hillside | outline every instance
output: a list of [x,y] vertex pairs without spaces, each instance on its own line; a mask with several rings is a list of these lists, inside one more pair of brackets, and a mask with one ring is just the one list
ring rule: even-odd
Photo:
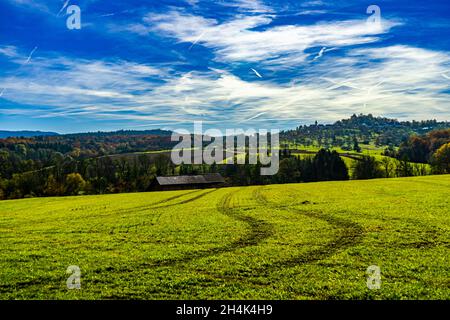
[[31,131],[8,131],[0,130],[0,139],[8,138],[13,137],[27,137],[46,136],[54,136],[59,135],[59,134],[55,132],[51,132]]
[[[450,175],[422,177],[278,185],[215,189],[91,196],[23,199],[0,202],[0,299],[286,299],[450,299],[450,225],[449,206]],[[72,265],[79,266],[81,273],[81,290],[66,290],[66,269]],[[381,289],[371,291],[366,285],[366,270],[371,264],[381,268]]]
[[355,139],[360,143],[381,146],[398,146],[411,135],[421,135],[429,132],[435,130],[450,128],[450,122],[439,122],[435,120],[415,121],[400,121],[393,119],[382,117],[375,117],[372,115],[354,114],[348,119],[344,119],[331,124],[321,124],[316,122],[315,124],[299,126],[294,130],[283,131],[281,134],[282,140],[303,145],[313,145],[341,147],[351,150],[353,147]]
[[[62,135],[0,139],[0,200],[29,197],[76,195],[150,191],[157,176],[211,173],[221,173],[225,178],[228,186],[235,186],[302,182],[395,177],[445,173],[450,173],[450,156],[446,156],[445,148],[439,152],[440,156],[438,160],[434,157],[439,149],[450,142],[450,126],[448,122],[426,121],[400,122],[396,120],[362,115],[349,118],[330,125],[316,124],[281,133],[280,162],[278,173],[270,177],[260,175],[261,163],[240,165],[232,163],[234,159],[228,156],[227,162],[222,161],[209,165],[174,164],[171,160],[171,151],[178,141],[171,141],[171,132],[162,130],[123,130],[112,132],[92,132]],[[379,145],[388,134],[403,142],[394,146],[389,139],[389,145]],[[246,154],[236,153],[236,160],[246,160]],[[377,161],[372,161],[364,156],[375,156]],[[420,136],[415,136],[415,132],[428,132]],[[361,170],[354,170],[358,163]],[[204,142],[205,149],[209,143]],[[448,129],[436,130],[444,127]]]

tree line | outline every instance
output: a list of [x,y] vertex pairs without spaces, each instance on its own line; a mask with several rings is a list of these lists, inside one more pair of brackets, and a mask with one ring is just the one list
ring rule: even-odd
[[[0,139],[0,199],[11,199],[27,197],[150,191],[157,176],[165,175],[198,174],[216,172],[223,174],[227,186],[279,183],[289,183],[319,181],[411,176],[435,173],[450,173],[450,129],[429,132],[423,135],[412,135],[397,148],[391,147],[384,151],[385,156],[376,158],[360,155],[352,167],[348,168],[337,152],[323,148],[314,155],[300,157],[292,153],[287,147],[281,151],[278,174],[271,176],[260,176],[261,163],[238,165],[237,164],[187,165],[174,166],[168,155],[145,153],[137,154],[128,152],[169,149],[177,142],[171,142],[168,135],[157,136],[153,133],[147,136],[132,131],[122,135],[115,133],[105,133],[48,137]],[[353,139],[353,149],[359,148],[357,139]]]
[[183,164],[179,166],[174,166],[169,156],[163,153],[155,157],[144,154],[131,157],[121,157],[115,158],[107,156],[93,159],[75,160],[69,156],[61,158],[50,167],[39,170],[14,174],[8,179],[0,179],[0,199],[12,199],[25,197],[75,195],[150,191],[157,176],[214,173],[220,173],[224,176],[227,186],[237,186],[262,184],[336,180],[349,180],[348,170],[344,162],[336,152],[322,149],[315,156],[301,159],[292,155],[287,151],[281,152],[279,171],[275,176],[260,176],[261,165],[259,161],[255,164],[235,164],[214,164],[210,165],[204,164],[199,165]]
[[441,130],[436,130],[423,135],[413,135],[411,136],[399,146],[398,150],[391,148],[387,148],[384,153],[384,155],[395,158],[399,160],[425,164],[426,163],[430,164],[432,168],[432,172],[437,174],[444,173],[450,173],[450,129],[445,129]]
[[435,130],[444,129],[450,127],[450,122],[439,122],[435,120],[415,121],[400,121],[383,117],[375,117],[371,114],[365,115],[362,114],[358,115],[354,114],[349,119],[343,119],[332,124],[319,124],[316,120],[315,124],[299,126],[293,130],[288,130],[281,132],[281,136],[282,140],[301,145],[308,146],[312,145],[326,148],[339,147],[345,150],[354,150],[354,144],[355,140],[365,144],[374,144],[378,146],[389,146],[396,147],[406,140],[412,135],[420,135]]

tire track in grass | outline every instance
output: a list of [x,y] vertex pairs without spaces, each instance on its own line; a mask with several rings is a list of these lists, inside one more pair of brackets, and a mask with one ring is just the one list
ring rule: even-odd
[[230,202],[234,194],[240,190],[236,190],[228,193],[221,199],[217,205],[218,212],[230,217],[235,220],[242,222],[248,225],[248,232],[241,238],[227,245],[206,250],[202,250],[185,254],[181,257],[158,260],[151,263],[143,263],[138,267],[147,267],[151,268],[162,267],[169,267],[199,259],[213,256],[235,251],[245,247],[258,245],[262,241],[273,235],[273,226],[265,221],[241,214],[234,209],[230,207]]
[[[274,270],[312,263],[322,260],[335,254],[340,251],[355,245],[362,241],[363,233],[362,227],[352,221],[324,214],[320,212],[304,212],[300,210],[286,206],[279,206],[269,203],[265,197],[261,194],[261,188],[254,190],[254,197],[260,206],[269,207],[275,209],[287,210],[296,213],[322,220],[343,230],[340,234],[328,243],[321,247],[296,256],[292,258],[265,264],[261,266],[235,274],[229,275],[219,275],[214,272],[203,270],[196,270],[197,274],[202,274],[210,279],[205,282],[210,286],[218,280],[227,283],[240,283],[244,281],[252,285],[260,286],[258,278],[262,275],[267,275]],[[248,232],[241,238],[227,245],[221,247],[185,254],[180,257],[154,261],[149,263],[143,263],[137,268],[149,268],[170,267],[200,259],[214,256],[235,251],[244,248],[257,245],[274,234],[273,225],[263,220],[252,217],[241,213],[238,208],[232,208],[230,204],[233,197],[240,190],[236,190],[226,194],[217,204],[217,208],[219,212],[231,218],[244,223],[248,225]],[[124,272],[135,272],[136,265],[131,268],[126,268],[118,270]]]
[[[305,212],[284,206],[271,205],[261,193],[261,188],[255,190],[253,196],[257,201],[260,206],[286,210],[323,220],[345,230],[333,240],[320,248],[299,255],[293,258],[283,260],[271,263],[267,263],[259,267],[229,275],[220,275],[215,272],[204,270],[196,270],[196,272],[209,278],[209,280],[204,280],[203,286],[210,286],[218,283],[217,281],[227,284],[238,284],[244,282],[251,286],[266,287],[257,279],[263,275],[267,275],[276,269],[293,267],[301,264],[312,263],[326,258],[342,250],[358,243],[362,238],[362,230],[360,226],[350,221],[316,212]],[[233,197],[240,189],[226,193],[217,204],[217,210],[221,213],[237,221],[243,222],[248,225],[247,232],[243,237],[224,246],[193,252],[186,253],[180,257],[157,260],[127,267],[117,268],[114,267],[114,272],[124,272],[131,273],[136,272],[137,269],[148,268],[152,269],[164,267],[171,267],[190,262],[196,260],[232,252],[247,247],[256,246],[274,234],[273,225],[263,220],[246,215],[240,212],[240,208],[232,208],[230,204]],[[213,191],[185,200],[184,199],[183,203],[194,201]],[[165,291],[155,289],[155,293]],[[96,270],[96,272],[102,272],[103,268]]]
[[217,207],[219,212],[232,218],[235,220],[246,223],[250,228],[250,229],[246,236],[235,242],[236,248],[246,247],[259,244],[262,241],[270,237],[273,233],[273,225],[263,220],[259,219],[240,213],[239,210],[234,209],[230,207],[230,202],[234,194],[240,190],[236,190],[225,195],[219,203]]
[[[405,234],[414,234],[414,238],[407,238],[412,241],[405,242],[404,239],[399,239],[394,243],[390,243],[389,246],[393,248],[402,249],[408,248],[417,249],[427,249],[437,247],[445,247],[450,248],[450,238],[440,240],[439,238],[445,235],[449,234],[448,230],[438,226],[426,224],[419,219],[409,218],[405,218],[401,220],[403,221],[402,230]],[[414,230],[413,228],[417,228],[419,230]]]
[[[184,200],[179,202],[168,204],[165,205],[152,207],[152,209],[158,209],[170,207],[184,204],[189,203],[202,198],[218,190],[219,189],[213,189],[209,191],[208,191],[189,199]],[[162,212],[158,214],[156,216],[152,221],[154,225],[155,224],[159,221],[160,217],[166,212]]]
[[263,187],[254,190],[254,197],[261,205],[275,209],[286,210],[298,214],[324,221],[342,231],[332,240],[319,248],[303,253],[292,258],[266,264],[261,267],[251,270],[254,272],[268,272],[276,269],[293,267],[302,264],[307,264],[316,262],[330,257],[343,250],[361,243],[364,236],[363,228],[358,224],[352,221],[346,219],[333,216],[319,212],[305,211],[286,206],[277,205],[270,203],[267,199],[261,192]]
[[37,287],[40,289],[46,285],[52,284],[56,286],[61,280],[59,277],[51,275],[52,276],[44,276],[40,275],[31,279],[23,280],[12,283],[4,284],[0,283],[0,293],[7,295],[12,295],[15,291],[19,291],[26,288],[33,287]]
[[[163,204],[191,194],[199,192],[204,189],[200,189],[163,199],[159,201],[146,205],[142,205],[124,209],[120,209],[112,211],[111,213],[106,215],[102,215],[102,218],[105,217],[121,214],[127,214],[131,213],[144,211],[150,209],[167,207],[165,206],[156,206],[159,204]],[[182,203],[187,203],[195,200],[202,197],[201,195],[194,198],[185,200],[171,205],[174,205]],[[158,221],[161,213],[152,219],[152,225],[154,220]],[[141,225],[145,225],[145,223],[139,223],[129,227],[135,227]],[[104,224],[98,223],[93,226],[94,229],[99,226]],[[110,231],[110,233],[114,233],[114,226]],[[96,232],[92,229],[87,232],[91,233]]]
[[[200,194],[192,198],[187,199],[182,201],[159,206],[155,206],[155,204],[163,204],[175,199],[177,199],[185,195],[187,195],[198,192],[204,190],[202,189],[191,192],[185,193],[184,194],[165,199],[163,200],[148,206],[139,208],[139,211],[143,211],[149,209],[159,209],[188,203],[199,199],[213,192],[217,191],[217,189],[213,189],[209,191]],[[166,212],[161,212],[158,214],[154,215],[152,220],[151,221],[151,225],[155,224],[159,221],[160,217]],[[144,222],[129,226],[128,229],[132,229],[130,228],[135,227],[146,225],[147,223]],[[132,211],[127,211],[130,212]]]
[[[311,250],[288,259],[266,263],[258,267],[256,267],[230,275],[219,275],[215,273],[203,270],[200,273],[211,278],[229,283],[238,283],[247,282],[253,285],[264,287],[257,278],[264,276],[268,277],[270,273],[276,270],[293,267],[301,265],[314,263],[332,256],[337,253],[343,250],[356,245],[362,241],[364,235],[362,227],[358,224],[349,220],[324,214],[321,212],[306,212],[287,206],[272,205],[260,191],[265,187],[261,187],[253,191],[253,198],[258,202],[261,207],[268,207],[277,210],[284,210],[321,220],[338,228],[343,230],[334,238],[326,244],[316,249]],[[225,210],[229,210],[229,205],[224,205]],[[229,199],[225,199],[225,202],[229,201]]]
[[[167,198],[161,200],[150,204],[137,206],[129,208],[116,210],[111,214],[120,214],[133,212],[137,210],[141,211],[144,210],[153,208],[158,205],[166,203],[191,194],[200,192],[201,191],[205,189],[198,189],[192,191],[177,195]],[[183,203],[190,202],[188,201],[187,201]],[[158,206],[161,207],[165,207],[163,206]]]
[[[88,218],[99,218],[99,217],[103,218],[112,216],[120,214],[126,214],[138,211],[142,211],[148,209],[150,209],[159,204],[167,203],[167,202],[195,193],[202,191],[204,189],[195,190],[160,200],[150,204],[134,206],[134,207],[118,209],[114,210],[114,208],[109,214],[100,215],[97,213],[81,216],[83,217],[71,218],[71,221],[75,222],[79,220],[83,221]],[[41,223],[46,223],[48,220],[44,220],[40,221],[35,221],[34,224]],[[73,208],[69,211],[78,211],[78,208]],[[93,225],[95,227],[103,224],[101,223]],[[104,209],[107,207],[102,205]],[[96,232],[91,230],[90,232]]]
[[[160,206],[152,206],[152,208],[156,209],[169,207],[179,205],[188,203],[199,199],[209,194],[218,190],[217,188],[210,190],[192,198],[178,202]],[[189,193],[190,194],[194,192]],[[205,189],[200,189],[203,190]],[[172,200],[174,199],[169,199]],[[164,203],[166,202],[161,202]],[[207,188],[206,190],[208,190]],[[178,196],[177,198],[179,198]]]
[[[159,204],[163,204],[191,194],[200,192],[205,189],[199,189],[192,191],[166,198],[150,204],[145,205],[141,205],[129,208],[120,209],[114,210],[108,214],[101,215],[101,219],[102,218],[119,215],[120,214],[126,214],[143,211],[150,209],[156,208],[157,209],[166,207],[165,205],[161,206],[156,206]],[[83,231],[74,232],[72,231],[68,233],[101,233],[105,232],[101,230],[97,230],[98,227],[104,225],[104,223],[97,223],[92,225],[90,229]],[[114,230],[119,229],[128,229],[135,228],[148,224],[144,222],[142,223],[137,223],[124,228],[120,228],[112,227],[109,232],[111,234],[115,233]],[[200,195],[196,197],[178,202],[174,204],[166,205],[169,206],[190,202],[200,198],[209,193],[209,191],[203,195]],[[92,217],[100,217],[96,214],[90,215],[81,217],[76,219],[72,218],[71,220],[72,222]],[[152,219],[152,224],[159,220],[161,213]],[[65,232],[57,231],[51,232],[45,231],[48,233],[59,234]]]

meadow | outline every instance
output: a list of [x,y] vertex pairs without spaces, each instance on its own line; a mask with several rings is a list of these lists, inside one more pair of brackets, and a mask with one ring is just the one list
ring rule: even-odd
[[[0,299],[450,299],[450,175],[419,177],[259,186],[177,191],[26,199],[0,201]],[[66,269],[72,265],[79,266],[81,271],[81,289],[68,290]],[[368,289],[366,269],[373,264],[381,269],[381,288],[374,290]]]

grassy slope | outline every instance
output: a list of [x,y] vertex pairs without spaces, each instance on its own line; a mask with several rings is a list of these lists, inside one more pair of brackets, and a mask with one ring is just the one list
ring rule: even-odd
[[[332,182],[202,190],[14,200],[0,202],[0,298],[57,298],[139,298],[155,299],[168,298],[317,299],[435,298],[450,299],[450,175],[365,181]],[[65,270],[70,265],[79,265],[82,273],[82,290],[67,290]],[[369,290],[366,286],[366,267],[377,264],[381,269],[382,281],[381,290]]]

